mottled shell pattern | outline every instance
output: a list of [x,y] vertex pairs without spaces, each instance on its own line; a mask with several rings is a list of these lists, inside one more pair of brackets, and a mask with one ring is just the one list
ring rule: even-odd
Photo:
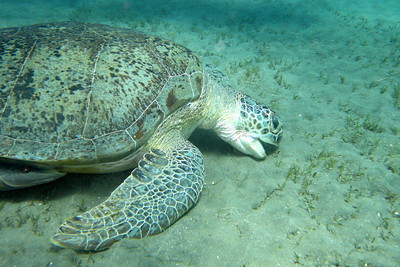
[[0,157],[27,161],[46,165],[63,166],[84,164],[88,165],[104,162],[114,162],[132,153],[146,142],[164,118],[185,104],[198,98],[201,93],[203,81],[203,71],[199,59],[188,49],[178,44],[130,30],[101,25],[78,24],[71,22],[35,25],[22,28],[8,28],[0,31],[0,124]]

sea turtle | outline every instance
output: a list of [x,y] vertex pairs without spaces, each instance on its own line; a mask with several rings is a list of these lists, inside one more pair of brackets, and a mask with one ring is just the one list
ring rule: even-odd
[[106,201],[85,213],[66,220],[51,239],[57,246],[81,250],[101,251],[124,237],[141,238],[161,232],[171,225],[195,204],[202,189],[205,176],[202,154],[187,139],[197,127],[210,129],[236,149],[259,160],[266,156],[263,142],[277,146],[282,134],[282,123],[270,108],[259,103],[246,95],[231,89],[222,74],[212,67],[203,67],[197,56],[190,50],[178,44],[131,30],[103,25],[72,22],[63,22],[0,29],[0,188],[4,190],[27,187],[52,181],[68,173],[110,173],[133,168],[131,173]]

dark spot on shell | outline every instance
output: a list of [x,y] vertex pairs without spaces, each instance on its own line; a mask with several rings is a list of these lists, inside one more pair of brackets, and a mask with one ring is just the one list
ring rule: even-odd
[[65,118],[63,114],[62,113],[58,113],[56,114],[57,122],[61,124],[64,120]]
[[171,108],[177,101],[177,99],[175,95],[175,93],[172,89],[172,91],[170,91],[166,100],[166,104],[169,109],[171,109]]
[[74,85],[68,88],[71,93],[73,93],[78,90],[84,90],[84,89],[81,84],[76,84],[78,85]]
[[61,57],[61,54],[57,51],[56,50],[53,54],[53,56],[57,57],[57,58]]
[[143,120],[138,120],[136,124],[136,125],[139,129],[138,130],[135,134],[134,136],[137,140],[143,137],[144,135],[143,122],[144,124]]
[[27,127],[23,127],[15,126],[16,127],[12,127],[12,130],[22,133],[26,133],[28,132],[28,128]]
[[26,73],[22,76],[16,85],[14,89],[14,91],[17,95],[19,98],[26,99],[30,99],[33,95],[35,91],[36,90],[32,87],[29,86],[34,82],[33,76],[34,78],[34,72],[32,69],[28,69]]
[[5,111],[4,109],[3,116],[5,117],[9,117],[12,111],[13,110],[9,107],[11,106],[6,106]]
[[139,130],[135,133],[134,138],[135,136],[135,140],[136,138],[137,140],[143,137],[144,133],[142,126],[140,129],[139,127]]

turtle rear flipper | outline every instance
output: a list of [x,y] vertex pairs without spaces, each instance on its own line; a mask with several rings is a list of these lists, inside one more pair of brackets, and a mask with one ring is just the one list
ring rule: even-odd
[[98,206],[83,214],[67,220],[61,225],[56,235],[51,239],[56,246],[81,250],[92,250],[97,251],[106,249],[119,240],[125,237],[140,238],[160,233],[170,226],[196,203],[202,188],[205,176],[202,156],[199,150],[189,142],[182,138],[175,146],[164,150],[152,149],[139,161],[138,166],[124,182],[111,194],[110,198]]
[[24,188],[46,183],[50,182],[59,178],[67,174],[53,169],[43,169],[36,167],[15,163],[0,163],[0,191],[10,190]]

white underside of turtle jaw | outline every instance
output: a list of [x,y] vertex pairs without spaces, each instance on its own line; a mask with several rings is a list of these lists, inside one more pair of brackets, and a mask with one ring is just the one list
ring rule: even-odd
[[266,154],[264,149],[262,145],[256,136],[252,136],[250,133],[243,130],[239,130],[237,124],[239,120],[238,115],[236,119],[235,116],[223,116],[215,126],[214,130],[220,138],[231,145],[236,149],[243,153],[251,156],[257,159],[261,159],[265,158]]
[[247,133],[238,131],[237,133],[233,135],[232,139],[230,142],[231,145],[241,152],[251,156],[258,159],[262,159],[265,158],[266,154],[264,149],[262,145],[258,140],[251,136]]

